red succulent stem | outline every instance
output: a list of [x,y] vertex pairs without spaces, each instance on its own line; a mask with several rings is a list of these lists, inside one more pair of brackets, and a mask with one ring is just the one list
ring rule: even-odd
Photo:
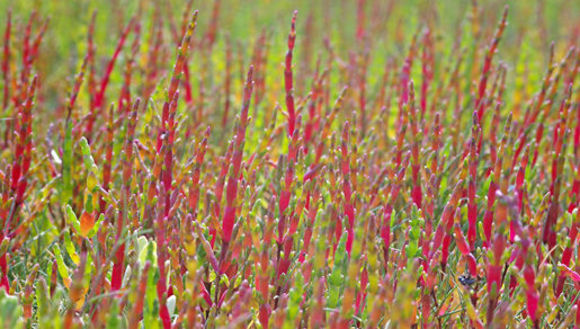
[[167,271],[165,265],[168,256],[167,247],[167,242],[165,236],[166,232],[165,225],[168,220],[169,219],[160,212],[157,219],[158,227],[156,230],[157,240],[157,263],[159,271],[159,279],[157,282],[157,294],[159,301],[159,315],[163,325],[164,329],[171,329],[171,321],[167,306],[167,286],[166,282],[167,278]]
[[[105,94],[113,69],[129,33],[130,32],[135,19],[131,19],[123,31],[113,55],[109,61],[104,74],[94,97],[91,102],[90,107],[90,111],[85,130],[86,137],[90,137],[92,135],[93,127],[96,117],[96,111],[100,111],[101,108],[105,101]],[[91,58],[91,62],[94,61],[93,55],[94,57],[93,49],[89,48],[89,52]],[[90,38],[92,38],[92,33],[89,33]],[[93,87],[97,90],[97,86]]]
[[[184,31],[183,36],[180,43],[178,47],[178,54],[175,65],[174,65],[169,88],[168,91],[168,99],[173,99],[174,94],[176,93],[179,85],[181,74],[184,73],[185,77],[186,96],[191,95],[191,91],[188,86],[189,80],[188,73],[186,74],[188,71],[187,65],[188,51],[190,47],[192,36],[197,24],[198,11],[196,10],[193,15],[186,30]],[[186,103],[188,100],[186,97]]]
[[68,107],[71,111],[74,107],[82,84],[83,83],[85,74],[89,59],[89,58],[88,54],[84,59],[81,68],[81,70],[77,76],[76,76],[73,88],[70,96],[69,97],[69,102]]
[[204,139],[200,143],[196,151],[195,160],[191,181],[192,179],[192,184],[189,190],[189,206],[193,213],[193,219],[195,220],[197,217],[197,210],[199,198],[200,185],[199,181],[200,181],[201,168],[203,164],[204,158],[207,148],[208,140],[210,133],[210,127],[208,126],[205,133]]
[[[0,242],[14,234],[13,229],[19,224],[19,210],[25,198],[26,189],[28,185],[28,173],[32,159],[31,153],[33,144],[32,135],[32,109],[38,83],[38,77],[35,75],[29,86],[24,86],[24,93],[25,101],[18,106],[14,121],[14,133],[16,137],[16,142],[14,146],[14,157],[11,175],[6,177],[6,185],[10,186],[8,195],[13,202],[9,202],[5,197],[4,202],[11,205],[8,212],[3,212],[3,217],[0,222],[2,228],[0,234]],[[8,273],[8,263],[7,252],[3,251],[0,255],[0,287],[9,292]]]
[[163,211],[159,212],[157,219],[157,226],[158,260],[158,265],[160,276],[157,286],[157,292],[160,303],[159,315],[162,321],[164,328],[167,329],[171,327],[171,321],[166,303],[169,292],[166,285],[167,271],[165,268],[165,262],[168,257],[168,253],[167,249],[169,225],[171,225],[173,216],[171,209],[172,205],[171,200],[172,189],[173,156],[173,145],[176,126],[175,115],[179,96],[179,92],[175,91],[172,101],[167,107],[169,113],[166,120],[166,133],[164,134],[162,146],[158,153],[162,156],[159,160],[163,162],[159,183],[163,189],[163,194],[165,198],[162,201],[164,205]]
[[[0,255],[0,276],[1,274],[0,281],[0,289],[4,289],[6,293],[10,291],[10,285],[8,279],[8,262],[7,253],[4,253]],[[3,240],[4,239],[4,235],[0,231],[0,236]]]
[[469,143],[469,153],[470,151],[469,165],[468,200],[468,239],[471,249],[474,249],[477,236],[477,208],[476,199],[477,169],[478,162],[477,143],[480,138],[480,128],[477,116],[474,112],[472,132],[472,137]]
[[429,198],[424,207],[425,212],[429,215],[429,218],[433,218],[435,207],[435,201],[437,196],[439,185],[439,180],[435,178],[435,174],[440,170],[439,159],[439,151],[441,143],[441,135],[440,116],[440,112],[435,113],[435,114],[432,132],[432,136],[431,147],[433,154],[430,167],[432,173],[430,180],[434,186],[427,189],[428,196]]
[[414,203],[420,210],[422,207],[422,194],[421,183],[420,166],[421,166],[419,153],[421,145],[421,138],[419,137],[418,126],[418,122],[419,118],[417,114],[417,110],[415,106],[415,94],[413,81],[411,81],[409,85],[409,89],[410,101],[408,105],[409,111],[409,122],[411,137],[411,152],[412,186],[411,196]]
[[30,69],[32,65],[32,64],[37,57],[38,55],[38,51],[44,35],[47,29],[49,23],[49,19],[46,19],[40,29],[33,41],[32,45],[30,49],[30,53],[27,59],[27,65],[28,69]]
[[357,40],[362,41],[363,38],[365,33],[365,6],[366,0],[358,0],[357,3],[357,27],[356,34]]
[[459,200],[463,191],[462,185],[464,181],[459,180],[454,189],[448,201],[443,210],[439,224],[436,230],[431,251],[431,256],[432,258],[437,250],[442,246],[441,259],[441,264],[444,269],[447,263],[448,249],[451,240],[451,236],[455,214]]
[[308,120],[305,125],[303,131],[303,136],[302,140],[304,153],[307,154],[309,149],[309,143],[313,142],[315,130],[319,127],[320,119],[320,113],[318,110],[319,105],[321,104],[322,92],[322,83],[324,78],[328,71],[325,71],[321,76],[319,73],[319,66],[320,62],[318,60],[316,70],[314,76],[310,94],[310,101],[308,105]]
[[243,102],[240,116],[240,120],[237,127],[237,132],[234,138],[234,144],[232,162],[231,161],[232,170],[228,180],[226,196],[226,205],[225,212],[222,218],[222,230],[221,234],[222,241],[226,244],[230,242],[235,220],[237,188],[240,177],[241,162],[242,160],[246,129],[248,124],[248,113],[254,84],[253,77],[253,66],[250,66],[247,76],[246,83],[244,89]]
[[530,148],[526,147],[520,164],[516,178],[516,189],[518,193],[518,209],[521,213],[523,205],[523,198],[525,191],[525,185],[524,187],[526,169],[528,165],[529,159],[529,149]]
[[524,132],[531,124],[535,122],[542,109],[545,105],[544,104],[544,100],[549,87],[552,81],[551,78],[553,73],[555,69],[555,66],[550,66],[544,77],[541,89],[536,101],[534,109],[531,115],[526,115],[524,118],[524,123],[520,130],[520,135],[524,133]]
[[433,78],[433,66],[434,60],[433,55],[431,31],[427,28],[423,37],[423,48],[421,60],[422,64],[422,76],[423,76],[421,88],[421,98],[420,102],[421,116],[422,120],[424,118],[427,107],[427,97],[429,90],[430,85]]
[[[579,226],[580,212],[577,212],[576,217],[576,222],[572,224],[569,233],[569,239],[567,245],[562,254],[560,261],[560,263],[566,266],[570,266],[574,250],[574,246],[578,246],[578,230]],[[558,278],[555,289],[555,294],[558,298],[562,292],[564,287],[564,283],[566,278],[565,273],[561,272]]]
[[[31,48],[30,44],[32,25],[35,20],[37,15],[35,10],[33,11],[29,18],[28,22],[25,28],[23,37],[22,41],[23,45],[22,56],[22,68],[20,76],[20,80],[24,83],[27,83],[30,72],[30,65],[31,61],[29,59],[31,52]],[[20,101],[19,97],[22,95],[15,95],[15,102],[16,100],[15,106]]]
[[[234,139],[232,139],[221,162],[222,162],[220,173],[214,187],[214,191],[216,198],[212,211],[216,219],[222,217],[220,207],[223,195],[223,191],[228,172],[229,165],[230,165],[233,152],[234,143]],[[211,243],[212,249],[215,242],[217,227],[210,227],[210,234],[212,237]]]
[[395,173],[395,178],[390,188],[389,194],[385,196],[388,201],[383,207],[383,219],[381,225],[380,235],[383,242],[383,246],[384,266],[386,271],[388,263],[390,251],[391,237],[391,218],[393,210],[393,205],[396,201],[398,197],[403,180],[407,169],[408,161],[406,160],[398,168],[398,172]]
[[130,329],[138,329],[140,321],[142,318],[142,314],[144,306],[144,301],[146,293],[147,283],[151,265],[149,261],[147,261],[144,266],[141,275],[137,289],[137,298],[129,316],[128,327]]
[[[124,271],[125,249],[125,243],[120,243],[115,251],[115,257],[111,277],[111,291],[118,291],[122,284],[123,275]],[[118,218],[117,217],[118,222],[122,222],[123,217],[120,214]]]
[[[161,120],[162,122],[157,139],[156,165],[160,167],[158,175],[159,183],[163,190],[164,194],[163,205],[163,211],[158,212],[156,223],[156,234],[158,249],[158,266],[160,274],[159,280],[157,286],[157,294],[160,302],[159,315],[162,321],[164,328],[167,329],[171,327],[171,321],[166,303],[169,292],[166,285],[167,272],[165,266],[165,262],[168,257],[167,247],[169,226],[172,222],[173,214],[172,210],[173,154],[173,146],[175,138],[175,132],[177,123],[175,119],[179,94],[178,90],[180,78],[187,57],[187,53],[192,35],[197,23],[198,12],[196,9],[191,17],[185,33],[178,49],[178,53],[167,92],[167,96],[164,106]],[[153,188],[152,192],[157,193]]]
[[454,228],[454,236],[457,247],[462,255],[463,255],[467,263],[468,269],[471,276],[476,277],[477,275],[477,270],[476,261],[473,255],[470,251],[470,247],[459,225],[455,223]]
[[158,13],[159,9],[157,7],[155,10],[155,24],[152,24],[151,38],[148,40],[151,45],[147,60],[148,64],[146,70],[146,83],[143,90],[143,98],[145,103],[148,103],[149,98],[152,93],[155,86],[156,79],[159,73],[159,65],[158,60],[161,54],[162,38],[162,16]]
[[[127,130],[123,148],[122,159],[122,170],[123,188],[121,198],[119,215],[117,219],[117,233],[116,238],[118,244],[122,237],[127,224],[129,202],[131,195],[131,185],[133,162],[133,146],[137,115],[137,111],[140,105],[140,99],[137,99],[133,105],[133,110],[128,120]],[[115,253],[115,259],[111,279],[111,290],[116,291],[120,289],[125,269],[124,261],[125,255],[125,243],[120,243]]]
[[104,100],[105,93],[110,79],[111,74],[115,65],[117,59],[121,51],[134,22],[132,18],[123,31],[120,38],[116,48],[107,66],[104,74],[101,80],[99,89],[94,102],[94,107],[98,109],[103,104]]
[[[114,135],[115,130],[114,119],[114,105],[112,104],[110,105],[109,112],[104,143],[105,155],[105,160],[103,164],[102,179],[102,186],[105,191],[108,191],[111,180],[111,173],[113,153]],[[101,198],[100,203],[100,212],[104,213],[106,209],[106,202],[104,198]]]
[[[233,230],[235,225],[236,213],[238,204],[237,195],[239,182],[242,180],[241,173],[241,166],[245,141],[246,130],[248,125],[248,114],[254,85],[253,76],[253,72],[254,68],[251,64],[248,72],[244,89],[242,107],[235,135],[232,142],[233,146],[233,154],[231,160],[231,168],[226,189],[226,206],[222,217],[221,228],[221,234],[222,246],[219,264],[219,274],[223,273],[225,264],[229,263],[227,257],[229,248],[230,248]],[[216,279],[215,296],[215,302],[219,308],[222,304],[225,296],[225,290],[220,296],[220,282]]]
[[94,34],[95,24],[97,12],[95,10],[91,16],[91,20],[88,27],[87,38],[87,59],[89,70],[87,80],[87,87],[89,98],[89,113],[95,113],[94,105],[95,97],[98,91],[97,90],[95,75],[95,59],[96,47],[94,43]]
[[123,117],[129,114],[130,109],[132,101],[131,98],[131,92],[130,88],[131,84],[131,80],[136,57],[139,49],[139,45],[141,33],[141,25],[138,21],[134,27],[135,33],[135,37],[132,44],[131,49],[131,53],[129,58],[126,63],[124,75],[124,83],[121,90],[119,97],[118,104],[118,108],[120,113]]
[[417,34],[414,34],[409,48],[409,52],[403,64],[402,70],[400,76],[401,96],[399,102],[399,121],[403,116],[403,106],[409,102],[409,86],[411,70],[413,65],[416,49]]
[[552,249],[556,243],[556,234],[554,227],[558,218],[560,210],[559,202],[562,179],[560,174],[563,170],[566,149],[566,138],[569,134],[567,131],[566,123],[570,121],[568,113],[571,106],[571,95],[572,87],[570,84],[567,95],[562,101],[560,108],[560,122],[556,126],[554,130],[554,146],[552,158],[552,163],[551,178],[552,182],[550,187],[551,203],[548,210],[548,214],[544,223],[542,231],[542,241],[547,244]]
[[295,25],[296,21],[297,11],[295,11],[292,18],[291,25],[291,29],[288,38],[288,50],[286,54],[285,60],[284,79],[284,83],[286,95],[286,102],[288,121],[288,136],[292,137],[294,133],[296,118],[294,99],[293,77],[292,66],[292,61],[293,51],[295,43],[296,37],[296,32]]
[[493,261],[488,264],[487,273],[487,289],[490,294],[495,288],[495,294],[491,296],[490,301],[497,298],[499,295],[499,290],[501,286],[502,274],[503,267],[501,263],[501,258],[504,251],[506,247],[506,240],[504,236],[500,233],[496,233],[495,238],[493,241],[491,249],[493,256]]
[[212,11],[211,19],[209,25],[208,30],[206,33],[206,39],[209,48],[213,48],[212,47],[216,39],[217,29],[218,24],[219,20],[220,8],[221,0],[214,0],[214,3]]
[[30,85],[25,88],[25,101],[18,108],[15,120],[14,132],[17,139],[14,148],[14,158],[11,175],[11,191],[13,198],[13,205],[8,216],[3,223],[4,236],[9,236],[12,228],[12,223],[15,219],[18,220],[18,209],[23,202],[28,182],[28,173],[32,158],[31,153],[33,141],[32,138],[32,115],[31,111],[34,104],[34,99],[38,83],[38,77],[35,75]]
[[507,23],[508,6],[506,5],[499,25],[489,46],[485,57],[479,84],[477,97],[475,101],[475,107],[474,107],[477,112],[478,120],[481,122],[485,109],[485,104],[484,100],[486,88],[489,76],[491,72],[492,61],[498,45],[502,35]]
[[537,314],[539,298],[539,294],[536,290],[535,283],[535,274],[534,270],[530,264],[527,264],[524,269],[523,275],[527,285],[526,292],[527,302],[526,304],[527,308],[527,312],[529,316],[533,323],[537,326]]
[[344,200],[344,214],[349,222],[345,225],[347,230],[347,234],[346,249],[349,257],[351,253],[354,236],[355,209],[351,199],[352,195],[350,162],[350,157],[348,153],[349,135],[350,126],[348,120],[344,125],[340,150],[341,152],[341,173],[343,177],[343,184],[342,189]]

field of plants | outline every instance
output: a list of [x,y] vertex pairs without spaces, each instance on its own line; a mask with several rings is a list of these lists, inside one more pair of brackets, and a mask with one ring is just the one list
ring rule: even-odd
[[0,328],[580,328],[580,82],[580,1],[552,0],[501,1],[413,0],[109,0],[95,1],[3,0],[0,9]]

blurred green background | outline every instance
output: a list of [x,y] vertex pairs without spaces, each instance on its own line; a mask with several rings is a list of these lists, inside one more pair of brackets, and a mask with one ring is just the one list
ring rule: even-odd
[[[451,57],[454,43],[460,41],[466,52],[485,49],[493,32],[506,3],[510,6],[508,24],[496,58],[508,65],[508,90],[517,85],[516,75],[518,64],[526,65],[530,56],[543,57],[543,61],[533,60],[534,64],[547,63],[550,42],[555,41],[558,59],[570,45],[571,32],[580,33],[580,1],[554,0],[502,1],[482,1],[476,5],[481,12],[479,25],[483,33],[478,40],[473,40],[471,16],[474,1],[452,0],[431,1],[427,0],[383,1],[367,1],[364,8],[369,31],[372,36],[368,79],[371,85],[380,79],[388,58],[403,58],[408,50],[410,39],[429,22],[436,40],[436,56]],[[282,62],[287,48],[286,44],[292,12],[298,9],[297,30],[297,45],[295,49],[294,72],[297,81],[310,76],[318,55],[324,51],[323,40],[328,37],[339,57],[346,61],[349,55],[359,47],[356,40],[358,0],[306,0],[284,1],[264,0],[258,1],[222,0],[217,33],[217,44],[209,60],[194,49],[191,61],[194,89],[197,80],[195,76],[198,66],[210,63],[209,79],[222,80],[225,60],[224,36],[229,35],[234,42],[235,73],[241,75],[240,61],[246,68],[251,58],[255,41],[263,30],[267,33],[269,46],[267,68],[266,85],[279,89],[283,78]],[[41,47],[39,59],[35,67],[41,78],[41,94],[46,104],[56,108],[65,100],[80,62],[86,53],[86,41],[87,27],[94,9],[98,12],[96,22],[95,41],[97,48],[97,65],[103,68],[113,52],[123,27],[133,15],[142,12],[142,50],[138,56],[146,56],[151,25],[154,21],[154,15],[160,15],[167,26],[171,16],[179,26],[187,0],[113,0],[91,1],[2,0],[0,6],[0,31],[4,31],[8,10],[13,11],[14,31],[22,30],[32,12],[36,11],[40,18],[50,17],[50,23]],[[195,0],[192,7],[199,10],[199,22],[195,35],[202,38],[208,27],[215,1]],[[524,67],[530,74],[525,77],[529,87],[535,87],[546,67]],[[122,79],[122,64],[118,64],[112,76],[110,89],[120,88]],[[173,57],[164,61],[169,69],[173,64],[175,50],[169,47],[167,54]],[[13,47],[19,47],[23,33],[13,33]],[[299,95],[309,87],[299,83],[295,86]],[[164,31],[165,40],[171,40],[168,26]],[[241,88],[239,81],[234,86],[234,94]],[[445,69],[437,66],[434,70],[436,81],[438,70]],[[420,72],[420,66],[414,65],[414,71]],[[303,35],[307,28],[311,31],[307,36]],[[120,63],[126,53],[121,52]],[[283,93],[278,101],[283,101]]]

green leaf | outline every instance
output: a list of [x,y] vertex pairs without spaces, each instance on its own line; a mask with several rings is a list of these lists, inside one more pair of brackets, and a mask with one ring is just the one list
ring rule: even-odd
[[6,293],[4,289],[0,289],[0,327],[5,328],[17,328],[15,329],[23,328],[22,309],[19,303],[17,296],[9,295]]
[[70,120],[67,120],[65,130],[65,135],[63,147],[62,170],[62,182],[60,191],[61,201],[62,204],[68,204],[71,202],[73,194],[73,180],[72,176],[73,154],[72,127]]
[[140,264],[145,264],[147,260],[148,246],[149,243],[146,237],[140,235],[137,239],[137,250],[138,260]]
[[122,328],[120,316],[119,318],[119,308],[116,300],[114,300],[109,312],[107,316],[108,320],[107,323],[107,328],[115,329],[118,328]]
[[[87,169],[91,170],[92,171],[96,170],[97,167],[95,162],[91,154],[91,150],[87,140],[85,137],[82,137],[79,143],[80,145],[84,163]],[[99,172],[95,172],[96,175]]]
[[78,219],[71,206],[70,205],[66,205],[65,207],[67,215],[65,217],[68,223],[74,228],[77,233],[80,232],[80,223]]
[[65,264],[60,250],[58,246],[55,246],[53,249],[57,264],[57,267],[59,274],[63,280],[63,281],[67,281],[69,280],[69,276],[68,269]]
[[37,308],[37,314],[38,318],[44,317],[47,313],[49,300],[48,297],[46,282],[44,279],[39,279],[36,283],[35,295]]
[[79,264],[80,258],[78,255],[74,246],[71,239],[70,234],[67,230],[64,234],[64,245],[67,252],[67,253],[73,262],[77,265]]
[[104,214],[100,213],[99,217],[93,226],[90,230],[87,236],[89,237],[87,238],[92,238],[98,231],[104,220]]
[[335,253],[334,265],[331,273],[328,279],[328,301],[327,306],[330,308],[334,308],[338,307],[341,291],[344,285],[344,276],[346,268],[346,261],[347,257],[346,246],[347,235],[346,232],[343,232]]
[[[143,322],[147,328],[155,329],[162,328],[159,320],[158,309],[156,286],[159,277],[156,270],[152,266],[149,270],[149,272],[146,290],[144,307],[143,316]],[[151,251],[153,248],[151,242],[148,249]]]

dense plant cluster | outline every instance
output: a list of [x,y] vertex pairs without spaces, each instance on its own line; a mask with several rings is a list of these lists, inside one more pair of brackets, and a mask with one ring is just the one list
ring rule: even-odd
[[523,1],[507,6],[501,1],[408,1],[356,0],[280,2],[115,0],[98,2],[23,1],[10,8],[2,4],[0,138],[0,328],[246,328],[578,328],[580,324],[580,266],[578,262],[580,211],[580,5],[565,1]]

